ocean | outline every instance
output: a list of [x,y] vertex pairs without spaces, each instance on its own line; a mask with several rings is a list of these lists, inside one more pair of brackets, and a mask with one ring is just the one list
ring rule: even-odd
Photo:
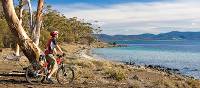
[[179,69],[181,74],[182,74],[195,77],[195,78],[200,79],[200,41],[196,40],[154,40],[142,41],[136,40],[138,41],[116,41],[117,44],[125,44],[129,46],[127,47],[123,47],[103,48],[98,48],[92,49],[92,53],[95,57],[99,57],[110,60],[119,61],[134,61],[136,64],[141,65],[159,65],[165,67],[176,69]]

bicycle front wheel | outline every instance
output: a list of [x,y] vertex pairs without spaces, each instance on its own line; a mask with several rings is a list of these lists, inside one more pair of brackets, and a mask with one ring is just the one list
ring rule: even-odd
[[65,66],[61,66],[58,70],[56,76],[57,80],[59,84],[63,85],[73,82],[74,78],[74,71],[71,67],[64,65]]

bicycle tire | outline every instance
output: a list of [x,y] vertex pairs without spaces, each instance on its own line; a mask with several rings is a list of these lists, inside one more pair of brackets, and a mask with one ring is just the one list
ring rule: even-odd
[[56,78],[59,84],[63,85],[68,84],[73,82],[74,78],[74,69],[73,71],[72,67],[64,65],[65,66],[62,66],[58,69],[56,74]]
[[34,74],[33,66],[31,65],[27,67],[25,74],[26,80],[29,82],[27,83],[34,84],[40,84],[42,79],[43,79],[43,76],[39,75],[35,77]]

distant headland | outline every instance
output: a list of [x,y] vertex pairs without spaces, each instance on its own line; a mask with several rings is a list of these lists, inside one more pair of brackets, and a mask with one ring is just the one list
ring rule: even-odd
[[148,33],[137,35],[115,35],[99,34],[95,34],[95,36],[99,37],[97,38],[103,41],[109,41],[107,42],[111,41],[126,40],[128,41],[133,40],[200,40],[200,32],[187,32],[171,31],[173,32],[164,33],[156,34],[152,34]]

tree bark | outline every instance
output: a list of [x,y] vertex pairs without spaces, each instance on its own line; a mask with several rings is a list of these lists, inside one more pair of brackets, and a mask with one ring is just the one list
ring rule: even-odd
[[23,4],[22,0],[20,0],[19,3],[19,22],[21,23],[18,23],[22,25],[23,10],[25,10],[23,8]]
[[13,0],[1,0],[2,2],[3,9],[5,14],[5,17],[9,26],[9,27],[12,32],[16,37],[16,39],[18,42],[18,43],[24,54],[28,59],[31,64],[33,64],[37,63],[38,60],[39,62],[39,57],[41,50],[33,41],[29,38],[24,29],[20,23],[20,22],[16,14],[13,3]]
[[16,47],[15,56],[20,56],[19,51],[20,49],[18,44],[17,42]]
[[34,28],[32,32],[32,34],[33,40],[36,45],[39,45],[40,34],[40,30],[42,22],[42,13],[44,2],[44,0],[39,0],[38,3],[37,11],[36,16],[36,20]]
[[31,2],[32,1],[28,0],[27,1],[29,8],[30,20],[29,25],[32,32],[33,29],[33,18],[32,7]]
[[[22,24],[22,20],[23,12],[23,4],[22,0],[20,0],[19,3],[19,24],[23,25]],[[20,51],[18,50],[20,50],[18,42],[17,41],[15,52],[15,56],[20,56],[19,53]]]

